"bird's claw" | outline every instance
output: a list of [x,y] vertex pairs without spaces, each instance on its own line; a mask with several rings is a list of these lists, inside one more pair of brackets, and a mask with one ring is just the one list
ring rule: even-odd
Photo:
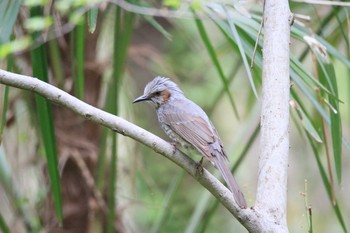
[[176,154],[174,153],[176,152],[178,143],[176,142],[168,142],[172,145],[173,149],[172,154]]
[[196,166],[196,170],[198,174],[202,175],[203,173],[203,165],[202,167],[204,157],[203,156],[199,162],[197,162]]

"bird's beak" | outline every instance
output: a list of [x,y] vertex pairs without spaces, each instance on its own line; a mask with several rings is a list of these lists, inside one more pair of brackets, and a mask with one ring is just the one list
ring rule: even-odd
[[132,103],[135,103],[143,101],[149,100],[149,97],[144,95],[141,96],[135,99]]

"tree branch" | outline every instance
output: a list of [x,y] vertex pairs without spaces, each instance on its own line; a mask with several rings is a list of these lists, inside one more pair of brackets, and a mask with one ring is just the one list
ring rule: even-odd
[[229,212],[235,217],[251,232],[263,232],[266,227],[263,223],[260,214],[256,212],[253,208],[243,209],[239,208],[234,201],[232,194],[227,188],[210,173],[204,169],[202,174],[197,173],[197,166],[195,162],[179,150],[175,151],[172,145],[153,134],[131,123],[120,117],[111,114],[90,105],[47,83],[33,77],[22,75],[0,70],[0,83],[36,93],[56,104],[67,108],[84,118],[111,129],[123,135],[131,138],[149,147],[158,153],[169,159],[182,168],[216,197]]
[[256,203],[255,208],[265,216],[280,226],[279,232],[288,232],[286,217],[287,189],[287,179],[289,144],[289,102],[290,94],[289,61],[290,26],[292,21],[292,17],[287,0],[265,0],[264,15],[263,71],[262,86],[262,102],[261,125],[261,152],[259,160],[259,172]]

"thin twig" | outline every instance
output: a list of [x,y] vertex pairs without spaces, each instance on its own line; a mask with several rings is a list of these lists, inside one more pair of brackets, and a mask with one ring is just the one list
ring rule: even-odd
[[[254,48],[253,55],[252,54],[250,69],[252,70],[254,66],[254,62],[257,48],[259,40],[260,40],[260,37],[263,26],[264,20],[264,16],[262,16],[262,20],[261,21],[259,30],[257,36]],[[264,13],[265,5],[265,0],[263,2],[263,11]]]
[[317,0],[291,0],[294,2],[298,2],[311,4],[324,5],[337,6],[341,6],[350,7],[350,3],[337,1],[333,1]]
[[[148,7],[132,4],[126,1],[122,0],[106,0],[106,2],[112,3],[117,5],[123,9],[130,12],[139,14],[143,15],[159,17],[172,18],[184,18],[191,19],[196,18],[193,14],[190,9],[187,9],[183,6],[181,10],[170,10],[165,8],[161,9],[150,7]],[[188,8],[190,7],[189,5]]]
[[335,205],[336,205],[335,193],[334,188],[334,182],[333,175],[330,158],[329,146],[328,139],[325,126],[324,120],[323,117],[321,121],[322,125],[322,129],[324,138],[325,151],[326,153],[327,163],[327,167],[329,174],[330,184],[331,190],[331,194],[332,204]]

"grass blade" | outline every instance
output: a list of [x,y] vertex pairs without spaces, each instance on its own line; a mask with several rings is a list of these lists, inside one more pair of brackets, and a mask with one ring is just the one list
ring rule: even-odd
[[[59,224],[62,225],[63,218],[62,209],[62,205],[60,184],[60,180],[58,168],[58,162],[56,148],[56,144],[52,111],[51,106],[44,98],[38,95],[35,95],[36,106],[37,106],[38,121],[43,142],[46,156],[53,197],[55,209]],[[38,78],[43,81],[48,82],[48,72],[46,51],[43,45],[34,48],[31,52],[32,66],[33,72],[33,76]],[[40,7],[34,7],[30,9],[31,16],[37,16],[42,14]]]
[[[315,128],[313,123],[310,121],[312,121],[302,108],[300,108],[299,102],[300,102],[299,98],[298,98],[291,100],[293,101],[291,105],[296,111],[297,114],[302,123],[303,128],[306,130],[306,131],[316,142],[321,143],[322,143],[322,141],[321,137],[318,132]],[[292,96],[296,97],[294,92]]]
[[10,230],[5,221],[2,215],[1,214],[0,212],[0,228],[3,233],[10,233]]
[[235,104],[232,96],[229,89],[228,83],[217,57],[214,49],[205,30],[204,26],[200,20],[199,19],[195,19],[195,21],[196,25],[201,37],[204,44],[207,49],[210,56],[216,68],[223,83],[225,91],[226,92],[229,99],[231,105],[234,111],[236,117],[239,119],[239,116],[237,108]]
[[299,77],[297,73],[296,74],[294,70],[290,70],[290,75],[293,81],[300,89],[309,100],[312,104],[313,106],[326,122],[328,124],[330,124],[330,119],[327,113],[323,108],[321,104],[317,99],[314,94],[302,81]]
[[117,150],[118,152],[117,145],[117,134],[113,132],[112,137],[112,142],[111,149],[112,149],[111,153],[110,174],[109,185],[108,202],[108,206],[107,227],[107,233],[111,233],[115,232],[115,228],[116,208],[117,205],[116,200],[116,193],[117,173],[117,161],[118,163],[117,154]]
[[164,226],[166,221],[168,218],[173,201],[175,197],[176,191],[178,190],[183,179],[185,174],[184,170],[181,170],[178,174],[178,175],[174,177],[173,181],[171,182],[170,183],[166,196],[165,196],[163,205],[160,213],[158,218],[155,222],[152,228],[151,233],[155,233],[162,232],[162,226]]
[[[332,203],[333,198],[332,200],[331,186],[328,180],[326,172],[324,168],[320,159],[320,155],[318,152],[317,148],[311,139],[310,136],[307,135],[307,137],[313,151],[320,173],[323,183],[326,189],[327,194],[330,201]],[[332,204],[334,210],[337,218],[344,232],[348,232],[346,226],[343,216],[337,201],[336,201],[335,205]]]
[[89,31],[91,34],[94,33],[95,29],[96,29],[97,21],[98,12],[98,8],[92,8],[92,9],[88,11],[87,15],[88,27]]
[[64,68],[63,68],[61,52],[59,48],[58,42],[55,38],[54,40],[50,40],[48,43],[49,49],[49,53],[52,71],[53,71],[53,75],[58,87],[62,87],[64,82]]
[[85,36],[85,22],[84,17],[81,17],[81,20],[76,26],[75,32],[76,31],[75,43],[76,69],[76,77],[74,85],[75,89],[75,93],[78,98],[83,100],[84,98],[84,85],[85,87],[84,80],[84,56]]
[[[121,35],[122,25],[122,11],[120,7],[116,6],[114,33],[113,73],[110,87],[109,92],[108,100],[109,110],[112,114],[118,115],[119,105],[119,100],[118,96],[119,88],[119,81],[121,77],[120,66],[121,68],[119,55],[120,53],[119,49],[120,43],[119,39]],[[118,159],[117,150],[118,152],[117,144],[118,136],[116,133],[112,133],[112,137],[111,138],[112,142],[111,149],[111,162],[109,168],[110,176],[109,180],[108,201],[107,227],[107,233],[111,233],[115,232],[116,206],[117,206],[116,197],[117,189],[116,191],[117,173],[117,167]]]
[[22,0],[3,0],[1,1],[0,2],[0,44],[1,44],[8,41],[12,33],[13,27],[18,15],[19,9],[22,3]]
[[147,22],[149,23],[157,30],[167,39],[170,41],[172,41],[172,36],[161,24],[157,22],[158,21],[154,19],[154,17],[149,16],[145,15],[144,17]]
[[1,121],[0,130],[0,145],[2,141],[2,134],[6,124],[6,117],[8,106],[9,87],[10,86],[5,86],[3,106],[2,109]]
[[99,152],[97,166],[95,178],[96,182],[96,187],[97,185],[98,190],[102,191],[105,184],[104,182],[105,182],[106,161],[107,141],[109,131],[105,128],[102,129],[102,131],[99,146]]
[[[338,91],[336,80],[336,76],[333,65],[329,61],[327,54],[320,54],[319,50],[317,50],[313,47],[312,49],[318,61],[317,65],[319,78],[321,83],[329,89],[336,98],[328,94],[328,99],[329,103],[328,103],[330,115],[330,123],[332,140],[334,161],[338,180],[340,184],[342,177],[342,134],[341,119],[339,110]],[[325,95],[325,93],[322,94]]]
[[234,37],[243,61],[248,77],[250,84],[252,88],[253,92],[257,99],[259,99],[258,96],[256,88],[254,82],[251,72],[251,70],[249,66],[241,40],[236,28],[235,24],[233,22],[231,17],[228,12],[226,8],[224,8],[226,12],[227,19],[231,29],[233,37]]
[[[127,54],[127,50],[130,39],[132,32],[134,20],[134,14],[123,11],[119,6],[116,6],[115,25],[114,37],[113,66],[113,75],[110,87],[108,93],[108,98],[107,103],[109,103],[109,111],[113,114],[118,115],[119,111],[119,97],[122,79],[124,71],[123,71]],[[112,149],[111,147],[112,154],[110,168],[109,193],[109,197],[107,223],[107,232],[110,233],[115,232],[115,220],[116,214],[115,212],[117,204],[115,199],[117,191],[116,189],[118,156],[117,143],[117,134],[113,131],[112,138]]]

